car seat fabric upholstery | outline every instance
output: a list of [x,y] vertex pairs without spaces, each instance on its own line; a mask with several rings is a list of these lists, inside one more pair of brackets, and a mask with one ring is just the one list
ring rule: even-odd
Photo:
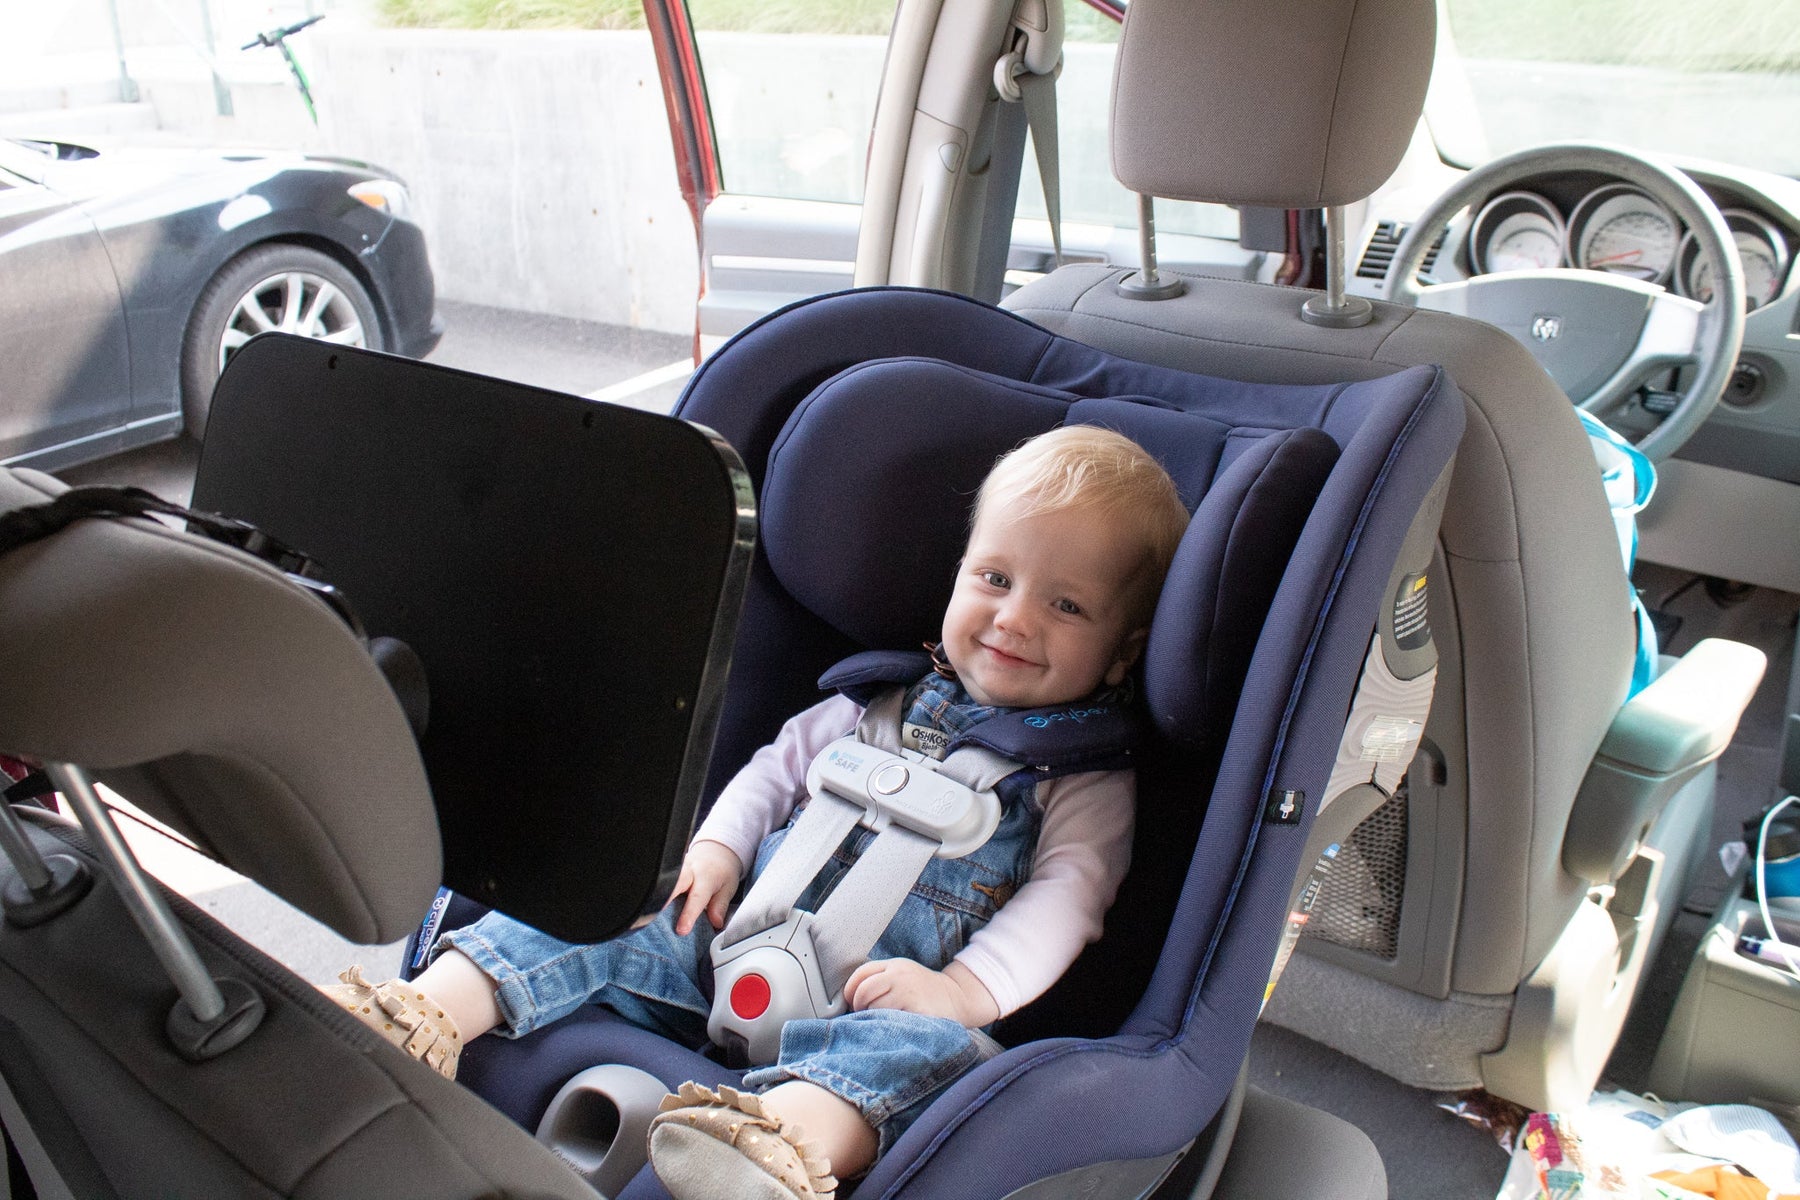
[[[965,1077],[923,1115],[857,1187],[858,1196],[989,1197],[1092,1163],[1173,1156],[1202,1130],[1232,1090],[1261,1000],[1307,829],[1263,820],[1269,796],[1323,789],[1399,546],[1421,503],[1443,473],[1462,427],[1462,400],[1442,372],[1424,368],[1361,382],[1272,387],[1193,375],[1092,350],[997,309],[952,294],[882,287],[822,297],[790,307],[743,332],[698,371],[677,412],[721,432],[740,452],[762,498],[763,539],[750,581],[708,789],[712,793],[794,712],[817,700],[816,679],[831,663],[863,648],[908,648],[935,638],[976,488],[997,455],[1062,422],[1090,421],[1126,431],[1163,460],[1198,515],[1181,547],[1153,625],[1143,678],[1145,703],[1161,735],[1139,760],[1139,816],[1133,868],[1103,938],[1059,985],[1000,1029],[1013,1048]],[[723,1068],[592,1009],[514,1043],[484,1039],[465,1050],[462,1077],[516,1119],[532,1124],[560,1082],[592,1062],[627,1062],[673,1082],[731,1080]],[[624,1194],[661,1195],[647,1171]]]

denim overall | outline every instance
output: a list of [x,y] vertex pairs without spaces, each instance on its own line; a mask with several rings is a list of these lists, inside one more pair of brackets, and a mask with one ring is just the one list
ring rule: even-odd
[[[453,945],[497,982],[502,1036],[519,1037],[591,1003],[603,1004],[633,1023],[694,1049],[707,1045],[707,1019],[712,1005],[710,947],[715,931],[703,917],[685,938],[674,933],[675,906],[668,906],[650,924],[608,942],[583,945],[564,943],[496,912],[438,939],[433,954]],[[886,1009],[871,1009],[830,1018],[793,1020],[784,1027],[777,1062],[747,1073],[743,1086],[757,1092],[793,1078],[812,1082],[851,1102],[878,1133],[883,1152],[931,1101],[964,1073],[1001,1050],[992,1039],[953,1020]],[[906,957],[940,971],[1029,876],[1043,817],[1035,795],[1038,782],[1064,772],[1039,768],[1017,771],[999,784],[1002,818],[990,840],[962,859],[931,859],[870,954],[871,959]],[[908,722],[929,722],[956,736],[979,726],[983,717],[1009,715],[1019,710],[978,710],[957,687],[945,705],[946,683],[933,673],[909,693]],[[795,907],[816,912],[824,897],[875,835],[859,826],[804,892]],[[760,844],[749,880],[762,872],[804,808],[802,803],[787,823]],[[893,656],[911,666],[913,655]]]

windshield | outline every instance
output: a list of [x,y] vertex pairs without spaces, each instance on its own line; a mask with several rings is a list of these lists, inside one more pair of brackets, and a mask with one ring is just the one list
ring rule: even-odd
[[1570,140],[1603,140],[1686,158],[1701,157],[1800,177],[1800,0],[1444,0],[1440,0],[1440,51],[1429,110],[1432,134],[1445,158],[1464,167],[1526,146]]

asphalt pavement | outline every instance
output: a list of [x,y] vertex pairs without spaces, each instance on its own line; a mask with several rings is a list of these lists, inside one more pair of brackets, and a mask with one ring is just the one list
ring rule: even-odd
[[[438,308],[447,330],[427,362],[653,411],[667,412],[677,399],[693,362],[691,337],[440,300]],[[190,495],[199,448],[188,440],[179,438],[57,473],[68,484],[128,484],[143,487],[168,500],[185,504]]]
[[[447,332],[427,361],[650,411],[668,412],[692,368],[692,337],[627,329],[562,318],[440,301]],[[306,980],[329,983],[349,963],[362,963],[376,979],[393,976],[399,966],[400,944],[369,946],[352,945],[257,885],[197,853],[116,798],[126,813],[120,827],[147,870]],[[190,497],[199,448],[182,438],[57,473],[68,484],[131,484],[183,505]]]

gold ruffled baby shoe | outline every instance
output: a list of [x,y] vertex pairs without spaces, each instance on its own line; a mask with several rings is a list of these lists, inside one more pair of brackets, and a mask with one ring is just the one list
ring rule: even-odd
[[663,1100],[649,1132],[649,1159],[659,1179],[677,1200],[821,1200],[837,1195],[829,1161],[804,1139],[802,1129],[766,1110],[758,1096],[722,1085],[717,1091],[689,1081]]
[[354,965],[340,973],[341,984],[320,986],[322,993],[390,1041],[449,1080],[455,1078],[462,1042],[454,1021],[423,992],[398,979],[371,985],[360,966]]

